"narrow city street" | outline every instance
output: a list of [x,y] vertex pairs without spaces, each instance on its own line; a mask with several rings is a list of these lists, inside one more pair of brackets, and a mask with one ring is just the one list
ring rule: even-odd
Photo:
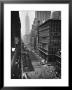
[[54,66],[52,66],[49,62],[49,67],[48,64],[42,65],[41,62],[43,59],[33,51],[30,51],[29,54],[31,60],[34,70],[35,71],[26,72],[26,76],[27,75],[29,79],[50,79],[57,78],[56,75],[55,69]]
[[11,78],[14,79],[60,79],[61,77],[61,12],[59,11],[27,11],[19,12],[21,11],[15,12],[17,11],[12,11],[11,16],[11,24],[12,28],[11,29],[12,33],[11,38],[11,71]]

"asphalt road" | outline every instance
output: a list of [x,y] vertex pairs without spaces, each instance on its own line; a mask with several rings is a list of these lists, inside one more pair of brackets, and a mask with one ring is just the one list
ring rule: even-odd
[[39,62],[43,59],[33,51],[30,51],[29,54],[30,57],[32,62],[35,61],[35,62]]
[[[25,79],[56,79],[57,77],[56,76],[55,67],[51,65],[51,66],[46,65],[48,64],[43,65],[39,62],[41,62],[41,60],[44,60],[42,58],[33,51],[28,51],[28,54],[26,55],[21,56],[23,63],[22,61],[23,67],[22,66],[23,72],[24,77],[25,75]],[[14,68],[14,72],[13,72],[15,76],[14,77],[12,73],[13,78],[16,78],[14,79],[21,77],[19,76],[20,74],[20,67],[17,66],[21,63],[20,62],[18,63],[15,62],[15,67],[12,68]],[[25,65],[25,66],[24,67],[24,65]],[[17,76],[18,76],[18,77],[17,78]]]
[[30,51],[29,54],[31,60],[34,70],[35,71],[27,72],[27,76],[31,79],[48,79],[57,78],[56,75],[54,66],[49,66],[45,64],[46,65],[41,65],[40,60],[41,62],[42,58],[38,56],[35,52]]

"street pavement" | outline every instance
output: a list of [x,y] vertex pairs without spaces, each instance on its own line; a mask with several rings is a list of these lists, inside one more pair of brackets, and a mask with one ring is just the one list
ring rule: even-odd
[[[29,49],[25,50],[22,49],[21,56],[21,60],[19,57],[18,60],[16,56],[16,60],[14,62],[14,67],[10,68],[12,69],[11,72],[12,78],[18,79],[16,78],[21,78],[21,70],[22,72],[22,76],[23,74],[22,78],[29,79],[56,79],[57,77],[56,78],[56,73],[54,65],[53,65],[50,63],[41,64],[41,61],[45,60],[42,58],[36,53],[35,52],[34,50],[27,50]],[[21,64],[21,68],[20,66]]]
[[28,72],[26,73],[30,80],[31,79],[56,79],[57,77],[56,76],[55,67],[49,64],[49,67],[48,64],[43,65],[39,62],[41,62],[41,60],[44,60],[42,58],[33,51],[30,51],[29,54],[31,60],[34,70],[35,71]]

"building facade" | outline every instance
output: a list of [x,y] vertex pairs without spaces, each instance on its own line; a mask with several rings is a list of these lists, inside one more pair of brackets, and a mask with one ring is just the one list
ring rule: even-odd
[[[10,49],[15,48],[15,51],[13,51],[11,50],[11,74],[11,79],[20,79],[21,77],[21,30],[20,32],[21,28],[21,24],[19,16],[19,12],[17,11],[11,11],[11,47],[12,48]],[[16,64],[17,61],[18,64]]]
[[36,17],[39,22],[40,20],[40,24],[41,24],[48,20],[49,18],[50,20],[51,15],[51,11],[36,11],[35,13],[35,17]]
[[51,11],[36,11],[35,16],[34,22],[32,28],[33,26],[32,31],[32,35],[33,35],[32,37],[32,41],[30,41],[34,44],[32,44],[34,48],[35,49],[36,49],[39,55],[43,58],[48,61],[55,61],[54,57],[55,57],[57,51],[60,50],[61,50],[61,13],[59,10],[58,12],[56,11],[51,13]]
[[37,43],[38,48],[37,48],[39,52],[39,55],[43,58],[48,61],[52,61],[50,60],[55,61],[53,60],[55,55],[58,50],[61,50],[61,12],[59,11],[52,11],[54,12],[48,11],[36,11],[36,15],[35,15],[37,19],[39,22],[37,26],[38,27],[37,30],[37,37],[38,45]]
[[52,14],[51,18],[57,20],[61,20],[61,11],[53,11]]
[[30,40],[30,19],[28,13],[27,13],[25,17],[25,34],[23,38],[24,38],[24,42],[26,45],[29,44]]
[[30,20],[28,14],[28,12],[25,17],[25,34],[29,34],[30,28]]
[[48,58],[51,56],[52,56],[54,60],[53,54],[54,56],[58,50],[61,49],[61,20],[55,20],[51,19],[47,21],[38,27],[39,36],[38,34],[39,38],[38,36],[39,40],[39,44],[38,42],[39,46],[39,49],[38,47],[41,56],[45,59],[48,60],[52,60]]

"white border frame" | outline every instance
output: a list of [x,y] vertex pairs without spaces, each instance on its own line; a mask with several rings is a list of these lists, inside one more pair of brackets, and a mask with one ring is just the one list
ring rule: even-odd
[[[68,37],[69,33],[69,4],[4,4],[4,85],[5,87],[18,86],[16,87],[23,86],[21,87],[28,86],[68,86],[68,46],[69,48],[68,44],[69,40],[68,42],[69,38],[68,40],[69,36]],[[10,44],[11,40],[11,15],[10,11],[15,11],[19,10],[17,11],[24,10],[45,10],[49,11],[52,10],[57,11],[61,11],[61,48],[62,52],[61,54],[62,58],[61,56],[62,64],[61,62],[62,68],[62,75],[61,77],[63,78],[59,79],[11,79],[10,74],[11,76],[11,64],[10,66],[11,60],[10,61],[11,55],[10,51],[11,52],[10,50],[12,48],[10,47],[11,43]]]

